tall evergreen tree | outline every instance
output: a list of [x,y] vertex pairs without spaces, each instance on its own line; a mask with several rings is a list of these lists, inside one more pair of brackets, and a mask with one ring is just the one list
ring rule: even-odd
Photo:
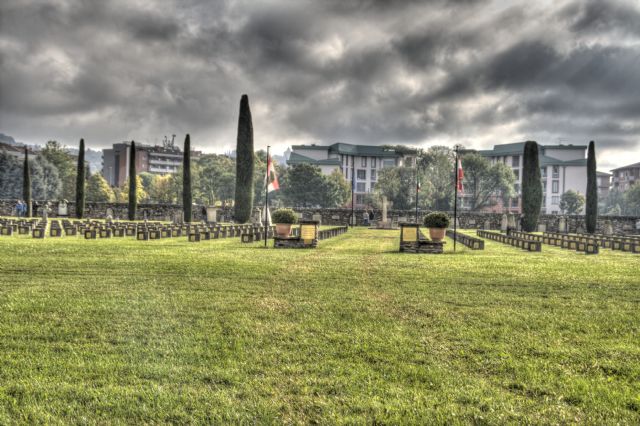
[[536,142],[532,141],[525,142],[523,162],[522,187],[522,212],[524,217],[522,222],[523,228],[526,232],[530,232],[535,231],[540,213],[542,201],[542,188],[538,154],[538,146]]
[[85,152],[85,148],[84,139],[81,139],[79,148],[78,157],[77,169],[76,176],[76,216],[78,219],[82,219],[84,215],[85,199],[85,162],[84,158]]
[[253,188],[254,162],[253,131],[251,114],[249,106],[248,96],[244,94],[241,99],[240,106],[238,126],[236,157],[236,176],[235,199],[235,209],[234,216],[236,221],[240,223],[247,222],[251,215],[253,204],[254,193]]
[[137,190],[136,167],[136,152],[135,143],[133,140],[131,143],[129,161],[129,184],[128,215],[128,219],[132,221],[135,220],[136,215],[137,203]]
[[32,210],[31,187],[31,177],[28,156],[28,150],[25,146],[25,153],[23,171],[23,197],[27,207],[26,217],[32,217]]
[[192,216],[192,197],[191,176],[190,145],[190,137],[188,133],[185,139],[184,146],[183,169],[183,204],[184,222],[191,222]]
[[598,212],[598,202],[596,169],[595,146],[594,141],[591,141],[588,146],[587,169],[586,207],[585,208],[585,223],[587,232],[592,234],[595,232]]

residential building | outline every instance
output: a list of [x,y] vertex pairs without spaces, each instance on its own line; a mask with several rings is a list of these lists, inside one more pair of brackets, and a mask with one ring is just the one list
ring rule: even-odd
[[391,148],[381,146],[363,145],[357,145],[342,143],[335,143],[331,145],[292,145],[287,162],[289,166],[300,164],[310,164],[318,166],[324,175],[328,175],[337,170],[344,176],[346,180],[354,183],[355,207],[362,207],[365,202],[365,195],[374,190],[380,169],[406,165],[415,166],[415,157],[404,155]]
[[601,200],[608,196],[611,189],[611,180],[612,174],[604,172],[597,171],[597,178],[598,198]]
[[[24,154],[25,146],[21,145],[16,145],[0,142],[0,151],[4,151],[7,155],[12,156],[19,159],[24,159]],[[35,155],[38,153],[32,148],[27,148],[29,155]]]
[[[543,200],[541,210],[543,214],[557,214],[561,212],[559,207],[561,195],[570,189],[584,195],[586,194],[586,183],[587,165],[586,154],[587,146],[581,145],[539,145],[539,163],[541,170],[541,177],[543,189]],[[508,202],[508,206],[504,206],[500,197],[496,197],[495,205],[487,210],[497,212],[508,211],[512,213],[521,213],[522,168],[525,142],[495,145],[492,150],[482,150],[477,153],[489,159],[492,164],[501,162],[509,166],[513,171],[516,177],[516,196]]]
[[611,170],[613,174],[612,179],[612,189],[623,192],[627,190],[635,183],[640,183],[640,162],[626,166]]
[[[177,173],[183,161],[183,153],[179,148],[171,143],[166,143],[162,146],[153,146],[136,143],[136,173],[147,172],[160,175]],[[122,186],[125,182],[129,175],[129,168],[130,142],[124,142],[113,144],[112,148],[103,150],[102,172],[103,176],[111,186]],[[199,151],[191,151],[192,159],[197,159],[203,154]]]

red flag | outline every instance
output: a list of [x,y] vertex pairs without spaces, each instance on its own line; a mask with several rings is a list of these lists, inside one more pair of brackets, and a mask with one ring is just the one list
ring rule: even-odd
[[275,166],[270,155],[269,155],[267,159],[267,172],[264,180],[268,183],[267,189],[268,193],[276,190],[279,190],[279,185],[275,168]]
[[457,191],[461,193],[464,192],[463,179],[464,181],[464,173],[460,159],[458,159],[457,170]]

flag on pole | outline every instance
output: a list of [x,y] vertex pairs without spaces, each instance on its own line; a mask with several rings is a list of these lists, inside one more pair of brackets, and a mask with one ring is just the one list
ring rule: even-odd
[[463,180],[464,178],[464,173],[460,159],[458,159],[457,170],[457,192],[461,193],[464,192]]
[[269,155],[267,159],[267,172],[265,178],[265,182],[267,186],[267,191],[270,192],[277,190],[279,190],[279,185],[277,176],[275,166],[270,155]]

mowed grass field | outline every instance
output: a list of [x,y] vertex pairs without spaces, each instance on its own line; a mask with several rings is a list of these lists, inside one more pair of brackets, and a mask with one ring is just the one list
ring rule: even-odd
[[640,256],[606,250],[594,257],[544,245],[542,253],[531,253],[487,240],[485,251],[470,251],[459,244],[455,254],[449,239],[445,255],[398,254],[399,232],[356,229],[344,235],[320,242],[317,250],[277,250],[232,239],[188,243],[185,238],[143,242],[132,239],[86,240],[79,238],[35,240],[23,236],[0,237],[0,424],[21,423],[536,423],[640,424]]

